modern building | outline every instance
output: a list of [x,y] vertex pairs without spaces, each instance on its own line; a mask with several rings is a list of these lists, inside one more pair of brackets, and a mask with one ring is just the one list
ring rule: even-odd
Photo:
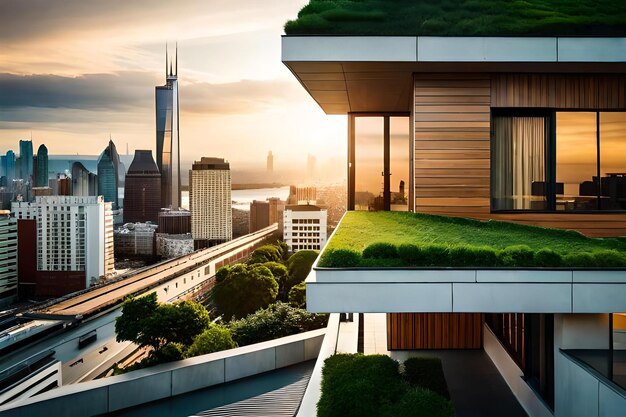
[[231,176],[229,163],[223,159],[217,158],[204,157],[194,163],[189,173],[189,201],[191,216],[191,222],[192,234],[197,248],[212,246],[232,239]]
[[114,238],[115,256],[146,257],[153,257],[155,254],[155,233],[158,225],[149,223],[127,223],[114,231]]
[[278,198],[270,198],[265,201],[260,201],[254,200],[250,205],[249,234],[262,229],[274,223],[278,223],[283,214],[286,203]]
[[155,87],[156,129],[156,161],[161,177],[161,207],[166,208],[178,209],[181,205],[180,149],[179,136],[179,97],[177,73],[177,50],[173,62],[169,61],[166,49],[166,85]]
[[72,163],[71,170],[72,188],[72,196],[96,196],[97,194],[98,186],[97,175],[88,170],[82,163],[77,161]]
[[317,203],[317,190],[315,187],[307,186],[298,186],[290,185],[290,193],[288,197],[287,203],[291,205],[305,204],[309,204],[314,205]]
[[20,161],[18,169],[19,173],[19,178],[24,179],[27,183],[32,183],[33,169],[33,146],[31,140],[19,140],[20,157]]
[[17,300],[18,290],[18,270],[17,223],[16,219],[10,216],[10,211],[1,209],[0,214],[0,306],[6,306]]
[[71,196],[72,192],[71,188],[72,184],[71,178],[70,178],[65,174],[57,174],[55,191],[56,190],[55,195],[62,196]]
[[36,170],[37,174],[34,182],[36,187],[44,187],[48,186],[48,149],[43,143],[38,149],[36,159],[37,163],[36,166]]
[[186,255],[194,251],[194,240],[191,234],[166,234],[156,233],[156,251],[157,255],[164,259],[169,259]]
[[112,204],[113,210],[118,210],[119,167],[120,166],[119,157],[115,145],[111,139],[102,153],[97,165],[98,194],[103,196],[105,202],[111,202]]
[[274,170],[274,157],[271,150],[270,152],[269,150],[266,162],[266,171],[268,174],[272,174]]
[[159,233],[166,234],[171,234],[175,235],[191,233],[191,212],[183,209],[177,210],[168,209],[162,208],[158,215],[158,227]]
[[[626,177],[626,58],[623,38],[584,37],[582,27],[577,37],[371,36],[288,35],[282,38],[282,60],[326,114],[347,115],[348,210],[397,210],[503,221],[575,230],[590,237],[626,236],[626,189],[623,185]],[[466,270],[451,268],[440,270],[371,268],[356,272],[351,268],[315,269],[307,279],[307,307],[314,312],[387,312],[387,349],[420,350],[434,346],[447,349],[484,349],[529,416],[623,416],[626,404],[623,351],[617,351],[621,312],[626,312],[626,280],[622,271],[594,270]]]
[[124,193],[124,222],[144,223],[149,222],[157,223],[161,205],[161,176],[152,156],[152,151],[148,150],[136,150],[135,155],[126,175]]
[[32,189],[32,193],[33,197],[44,196],[52,196],[53,194],[53,189],[48,186],[44,186],[46,187],[33,187]]
[[[102,196],[93,197],[52,196],[50,197],[37,197],[34,202],[16,202],[11,206],[14,217],[19,220],[35,220],[35,228],[25,227],[24,234],[25,242],[32,241],[33,252],[24,254],[32,263],[36,263],[37,276],[34,283],[41,287],[34,292],[38,295],[61,295],[86,288],[99,279],[113,272],[113,229],[111,204],[104,201]],[[22,229],[18,231],[22,240]]]
[[14,179],[16,179],[16,158],[14,152],[10,150],[6,152],[5,167],[5,173],[7,186],[9,189],[9,191],[12,191],[12,184]]
[[327,238],[327,211],[317,206],[316,205],[289,205],[284,207],[283,222],[283,238],[290,252],[295,252],[302,250],[322,250],[326,244]]

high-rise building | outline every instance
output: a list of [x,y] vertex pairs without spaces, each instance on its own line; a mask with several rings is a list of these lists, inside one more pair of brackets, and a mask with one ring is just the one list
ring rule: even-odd
[[98,193],[103,196],[105,202],[111,202],[113,210],[118,210],[118,190],[119,178],[118,174],[119,166],[119,157],[114,144],[111,139],[101,155],[97,165],[98,185]]
[[97,195],[98,186],[97,179],[97,175],[86,169],[82,163],[78,162],[73,162],[71,171],[72,179],[72,196],[93,196]]
[[56,195],[63,196],[71,196],[72,194],[71,187],[72,183],[70,178],[65,174],[57,174],[57,180]]
[[48,186],[48,150],[46,146],[42,144],[38,149],[36,158],[37,162],[37,174],[34,182],[36,187],[44,187]]
[[262,229],[280,221],[280,216],[282,216],[286,203],[278,198],[270,198],[265,201],[260,201],[254,200],[250,205],[250,209],[249,232],[252,233]]
[[99,278],[113,272],[113,228],[111,203],[106,203],[102,196],[92,197],[53,196],[49,197],[36,197],[35,202],[16,202],[11,206],[16,219],[34,219],[36,223],[36,253],[23,255],[35,257],[38,273],[44,281],[56,281],[59,287],[49,292],[57,294],[80,290],[89,286]]
[[161,205],[161,176],[157,166],[153,159],[151,150],[136,150],[135,155],[126,175],[124,193],[124,222],[149,222],[157,223]]
[[314,205],[317,204],[317,191],[315,187],[305,186],[300,186],[290,185],[290,193],[287,200],[287,204],[294,205],[310,204]]
[[291,205],[285,207],[284,211],[283,226],[283,232],[284,240],[288,247],[289,251],[296,252],[300,250],[321,250],[325,246],[327,238],[327,210],[314,205]]
[[0,213],[0,306],[5,306],[14,302],[17,298],[18,277],[17,262],[17,223],[16,219],[11,217],[9,210],[1,210]]
[[161,209],[158,215],[158,232],[164,234],[172,234],[174,235],[191,233],[191,212],[183,209],[179,210]]
[[32,181],[33,169],[33,148],[31,140],[19,140],[20,155],[19,174],[19,178],[23,179],[29,183]]
[[309,180],[314,179],[316,174],[316,157],[308,153],[307,158],[307,175]]
[[197,248],[210,246],[227,241],[232,239],[231,181],[231,177],[229,163],[223,159],[202,157],[200,161],[195,161],[189,174],[190,187],[189,198],[191,217],[192,236],[197,243]]
[[178,209],[181,204],[180,152],[179,137],[179,98],[177,74],[177,52],[173,63],[168,60],[166,49],[166,85],[155,87],[156,119],[156,161],[161,177],[161,207]]
[[7,187],[12,191],[12,183],[16,176],[16,159],[15,154],[12,150],[8,150],[6,154],[6,160],[5,164]]
[[273,151],[269,151],[267,158],[266,165],[266,169],[268,174],[269,174],[273,173],[274,167],[274,158],[272,152]]

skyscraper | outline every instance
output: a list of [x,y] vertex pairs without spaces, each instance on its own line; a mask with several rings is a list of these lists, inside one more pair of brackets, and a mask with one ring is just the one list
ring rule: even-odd
[[12,191],[13,184],[12,186],[13,181],[16,177],[16,159],[15,154],[12,150],[8,150],[6,154],[6,170],[7,188]]
[[87,170],[83,164],[79,162],[74,162],[72,165],[72,196],[97,196],[97,175],[94,174]]
[[46,146],[42,144],[38,149],[37,154],[37,175],[35,179],[35,187],[44,187],[48,186],[48,151]]
[[118,176],[119,162],[119,157],[114,144],[111,139],[101,155],[97,165],[98,177],[98,193],[103,196],[105,202],[111,202],[113,211],[118,209],[118,186],[119,180]]
[[273,151],[269,151],[267,158],[266,166],[266,170],[268,174],[269,174],[273,173],[274,167],[274,158],[272,152]]
[[143,222],[150,221],[157,224],[161,203],[161,176],[157,166],[153,159],[151,150],[136,150],[135,155],[126,175],[124,194],[124,222]]
[[27,182],[32,182],[33,166],[33,148],[31,140],[20,140],[19,143],[20,152],[20,156],[19,177],[23,179]]
[[189,200],[191,216],[192,235],[197,248],[212,246],[232,239],[231,177],[229,163],[223,159],[202,157],[200,161],[195,161],[189,174],[190,188]]
[[17,273],[17,223],[16,219],[10,216],[10,211],[6,210],[0,210],[0,245],[2,249],[0,252],[0,306],[5,306],[17,300],[17,288],[18,284]]
[[177,75],[177,52],[173,64],[171,60],[168,64],[167,47],[166,50],[166,85],[155,87],[156,117],[156,161],[161,177],[161,207],[176,209],[180,208],[181,198],[180,161],[179,128],[179,99]]

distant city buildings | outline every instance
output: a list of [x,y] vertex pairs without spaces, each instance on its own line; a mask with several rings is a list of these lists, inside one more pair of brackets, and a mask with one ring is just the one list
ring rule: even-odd
[[115,256],[144,257],[152,257],[155,253],[155,233],[157,229],[157,225],[148,223],[127,223],[114,231],[114,238]]
[[20,140],[19,143],[20,155],[19,160],[18,177],[24,180],[28,183],[32,183],[33,171],[33,146],[31,140]]
[[249,232],[252,233],[275,223],[279,223],[285,207],[285,202],[277,198],[270,198],[265,201],[260,201],[254,200],[250,205],[250,213]]
[[165,234],[157,233],[156,238],[156,251],[157,255],[164,259],[168,259],[185,255],[194,251],[194,240],[191,234]]
[[183,209],[178,210],[166,209],[161,209],[158,215],[158,229],[159,233],[176,235],[177,234],[184,234],[191,233],[191,212]]
[[223,159],[202,157],[200,161],[195,161],[189,174],[189,197],[191,216],[192,235],[194,239],[196,248],[206,247],[232,240],[231,180],[231,176],[229,163]]
[[7,306],[17,300],[18,278],[18,250],[17,243],[18,239],[17,230],[17,223],[16,219],[11,217],[9,210],[0,210],[0,306]]
[[98,194],[103,196],[105,202],[111,202],[113,210],[118,210],[118,192],[119,176],[118,172],[120,163],[118,154],[114,144],[111,139],[99,158],[97,166]]
[[93,196],[97,195],[98,186],[97,175],[88,170],[81,162],[73,162],[71,170],[72,180],[72,196]]
[[274,157],[272,153],[272,151],[269,151],[267,158],[266,165],[266,171],[268,174],[272,174],[274,170]]
[[157,166],[152,156],[152,151],[148,150],[136,150],[135,155],[126,175],[124,193],[124,211],[123,215],[125,223],[143,223],[149,221],[157,224],[161,205],[161,176]]
[[169,63],[166,49],[166,85],[155,87],[156,121],[156,161],[161,177],[161,207],[177,209],[181,206],[180,150],[179,139],[179,98],[177,74],[177,52],[174,61],[174,66],[171,60]]
[[314,205],[289,205],[284,208],[283,227],[283,234],[284,240],[288,247],[289,251],[294,252],[301,250],[320,250],[325,246],[327,239],[327,210]]
[[315,187],[305,186],[298,186],[290,185],[290,193],[286,204],[294,205],[305,204],[309,204],[313,205],[317,204],[317,191]]
[[36,177],[34,182],[34,186],[39,187],[44,187],[48,186],[48,151],[47,147],[43,144],[41,144],[38,149],[36,159]]
[[[35,224],[19,224],[18,233],[20,244],[20,257],[25,257],[27,261],[36,266],[36,276],[24,276],[24,283],[36,286],[29,292],[39,296],[57,296],[83,289],[105,276],[113,272],[113,226],[111,204],[104,201],[102,196],[94,197],[53,196],[49,197],[37,197],[34,202],[14,202],[11,208],[17,221],[34,220]],[[22,273],[20,269],[20,286],[22,286]]]

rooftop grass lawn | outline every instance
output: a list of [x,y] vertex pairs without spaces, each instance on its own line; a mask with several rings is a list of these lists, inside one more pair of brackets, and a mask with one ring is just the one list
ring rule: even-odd
[[300,11],[296,20],[287,21],[284,31],[289,35],[351,35],[410,36],[626,36],[626,1],[619,0],[406,0],[312,0]]
[[342,221],[327,245],[319,263],[321,267],[437,266],[538,267],[626,267],[626,238],[589,238],[575,231],[545,228],[491,220],[483,221],[462,218],[403,212],[373,212],[351,211],[346,213]]

